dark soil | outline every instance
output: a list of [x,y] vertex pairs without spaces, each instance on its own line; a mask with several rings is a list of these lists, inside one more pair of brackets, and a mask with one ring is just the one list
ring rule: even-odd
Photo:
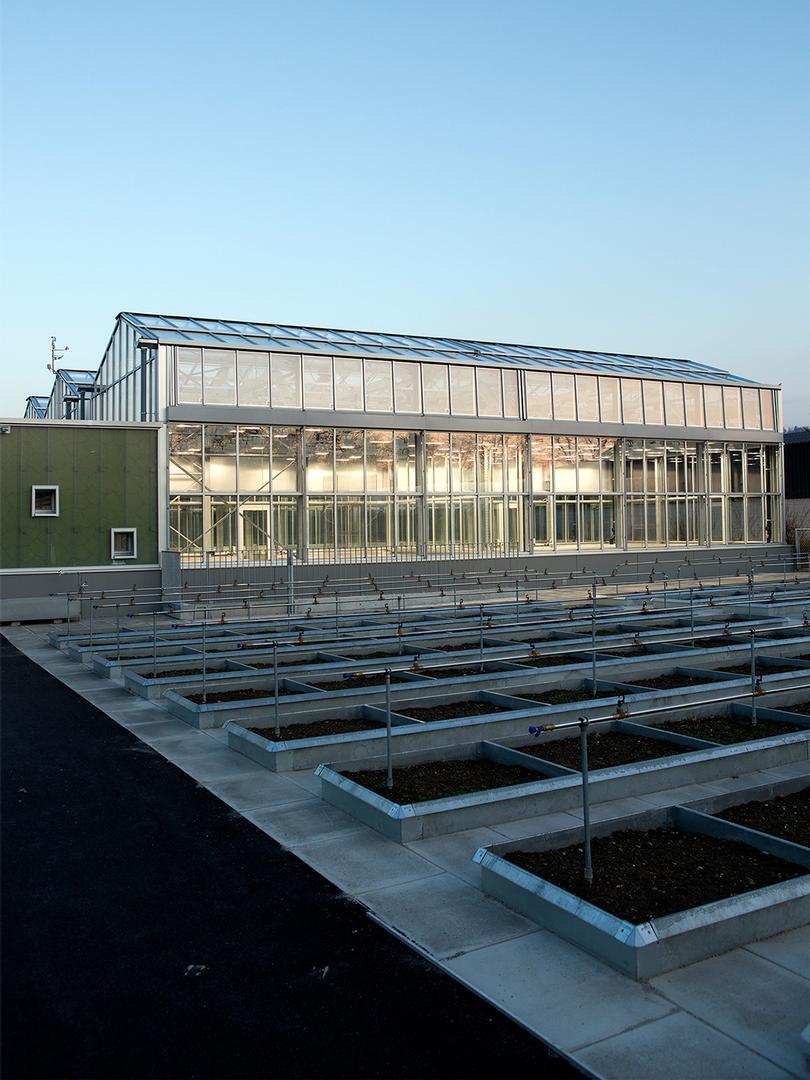
[[[426,643],[425,650],[436,651],[459,651],[475,649],[480,649],[480,644],[479,640],[474,642],[453,643],[445,644],[438,644]],[[491,647],[485,644],[484,649]]]
[[[273,661],[254,661],[246,658],[243,662],[256,669],[273,669]],[[302,666],[308,662],[298,658],[283,660],[278,661],[278,668],[294,666]],[[312,663],[317,663],[321,661],[313,660]]]
[[[202,693],[196,693],[184,696],[189,700],[198,704],[210,704],[231,701],[250,700],[262,698],[274,698],[274,692],[272,687],[265,688],[248,688],[226,691],[208,691],[204,700]],[[279,687],[279,697],[302,693],[302,691]]]
[[384,797],[402,804],[408,804],[473,792],[516,785],[542,779],[542,774],[520,766],[499,764],[485,759],[465,759],[430,762],[394,769],[394,789],[386,788],[386,770],[349,772],[345,774],[357,783]]
[[[796,673],[802,671],[802,669],[775,661],[776,662],[764,664],[756,663],[756,674],[761,676],[780,673]],[[733,667],[725,667],[721,670],[725,673],[734,674],[750,675],[750,661],[749,663],[737,665]],[[810,677],[810,669],[804,672]]]
[[618,917],[636,924],[733,896],[803,875],[806,871],[799,866],[759,851],[743,843],[721,840],[676,829],[661,828],[642,832],[627,830],[592,839],[593,883],[589,886],[583,879],[583,847],[577,846],[543,852],[511,852],[505,856],[508,861],[560,887]]
[[[159,669],[158,668],[156,678],[173,678],[191,675],[199,675],[203,672],[201,667],[195,667],[193,668],[180,668],[167,670]],[[153,678],[153,669],[149,668],[136,672],[144,677],[149,678]],[[207,673],[211,674],[222,671],[227,669],[221,668],[207,667]]]
[[590,661],[593,654],[579,653],[556,653],[548,655],[536,657],[515,657],[512,662],[541,668],[559,666]]
[[313,738],[379,728],[385,725],[377,721],[361,719],[356,720],[337,718],[330,718],[306,723],[287,724],[280,727],[280,736],[276,736],[274,727],[251,727],[250,730],[271,741],[290,741],[298,739]]
[[[714,637],[696,637],[694,641],[694,647],[705,648],[703,649],[725,647],[736,644],[741,644],[742,640],[738,637],[736,638],[720,633]],[[682,644],[693,646],[688,637],[681,640]]]
[[564,689],[544,691],[537,694],[520,693],[516,695],[520,698],[550,705],[561,705],[585,700],[591,696],[588,690],[584,688],[577,690],[572,690]]
[[783,711],[798,713],[802,715],[810,715],[810,702],[806,702],[788,707],[784,707]]
[[750,720],[719,715],[704,717],[686,717],[682,720],[656,724],[658,728],[725,745],[729,745],[752,740],[766,738],[806,729],[804,726],[759,717],[756,727],[752,726]]
[[445,679],[471,675],[486,674],[502,674],[503,672],[499,669],[492,670],[487,668],[485,663],[483,672],[480,665],[462,666],[457,667],[451,666],[436,668],[419,668],[417,673],[439,679]]
[[467,716],[482,715],[509,711],[504,707],[486,702],[472,701],[461,701],[439,706],[409,708],[407,712],[396,710],[402,715],[424,722],[436,721]]
[[[618,732],[596,732],[588,734],[588,759],[589,771],[675,755],[681,753],[688,752],[688,748],[660,740]],[[535,742],[519,747],[521,751],[576,771],[580,770],[580,739],[575,737],[552,741]]]
[[[366,675],[354,675],[349,678],[344,678],[315,683],[311,684],[319,689],[327,691],[336,691],[385,685],[385,672]],[[391,683],[397,682],[396,676],[392,673]]]
[[633,646],[625,646],[602,650],[597,658],[602,659],[616,657],[631,657],[650,654],[644,645],[635,645]]
[[136,653],[121,653],[120,656],[115,653],[107,655],[104,658],[111,661],[122,660],[139,660],[146,661],[150,659],[150,653],[146,651],[147,647],[145,645],[144,651]]
[[727,809],[716,816],[804,846],[810,846],[810,787],[787,796],[776,797],[766,801],[754,801]]
[[654,678],[641,680],[639,679],[634,679],[632,685],[650,689],[669,689],[682,688],[692,686],[705,685],[706,680],[699,678],[676,674],[662,675]]
[[400,654],[396,650],[392,651],[378,651],[367,653],[361,655],[350,651],[341,650],[340,655],[359,661],[386,658],[390,659],[406,657],[412,654],[404,653]]

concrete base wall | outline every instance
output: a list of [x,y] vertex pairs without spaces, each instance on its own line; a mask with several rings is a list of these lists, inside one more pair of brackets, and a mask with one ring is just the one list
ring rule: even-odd
[[[156,569],[139,569],[134,566],[119,569],[81,570],[65,569],[61,571],[35,572],[23,570],[0,574],[0,622],[48,621],[68,618],[67,592],[74,594],[85,584],[85,591],[107,590],[112,591],[129,590],[136,585],[139,590],[160,589],[160,571]],[[89,618],[88,603],[75,601],[70,602],[70,618]]]

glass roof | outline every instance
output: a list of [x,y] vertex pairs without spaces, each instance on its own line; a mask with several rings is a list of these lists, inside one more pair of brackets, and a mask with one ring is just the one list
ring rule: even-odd
[[76,393],[78,386],[92,386],[95,382],[96,376],[96,372],[73,369],[68,369],[63,368],[57,370],[57,375],[61,378],[70,392]]
[[125,312],[118,316],[138,331],[140,336],[167,343],[229,347],[253,347],[321,353],[407,358],[552,370],[669,378],[688,381],[752,383],[748,380],[710,366],[683,359],[618,354],[467,340],[355,331]]

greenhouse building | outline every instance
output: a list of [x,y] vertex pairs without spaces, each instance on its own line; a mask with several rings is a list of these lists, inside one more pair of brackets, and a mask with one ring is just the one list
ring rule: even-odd
[[158,425],[156,511],[159,548],[179,552],[185,565],[226,566],[284,561],[290,550],[300,563],[501,557],[722,547],[781,543],[783,530],[780,388],[684,360],[417,336],[122,313],[92,380],[61,380],[77,391],[50,397],[67,402],[61,420]]

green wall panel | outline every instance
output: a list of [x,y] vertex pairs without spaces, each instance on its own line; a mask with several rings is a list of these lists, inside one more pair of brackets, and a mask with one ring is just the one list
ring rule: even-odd
[[[157,430],[151,429],[41,425],[13,426],[9,434],[0,435],[0,568],[114,565],[110,555],[110,531],[112,527],[137,528],[137,559],[121,561],[128,566],[158,562],[157,523]],[[39,484],[57,484],[60,489],[60,514],[58,518],[31,517],[31,486]]]

